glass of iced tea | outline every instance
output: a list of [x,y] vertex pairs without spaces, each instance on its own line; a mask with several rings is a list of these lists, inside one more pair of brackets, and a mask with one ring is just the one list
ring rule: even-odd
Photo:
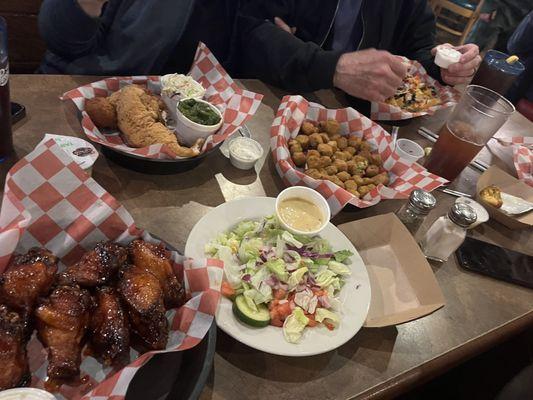
[[469,85],[461,99],[440,131],[438,139],[430,154],[426,167],[429,171],[452,182],[472,160],[515,110],[513,104],[496,92],[481,86]]
[[503,96],[507,92],[515,80],[525,69],[524,65],[519,61],[517,57],[509,57],[509,55],[495,50],[488,50],[482,62],[471,83],[471,84],[485,87],[495,91]]

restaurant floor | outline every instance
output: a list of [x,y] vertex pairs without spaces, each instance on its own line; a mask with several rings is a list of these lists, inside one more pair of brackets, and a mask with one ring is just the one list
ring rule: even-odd
[[480,355],[458,366],[437,378],[413,390],[409,393],[397,398],[397,400],[421,400],[425,399],[438,400],[463,400],[487,400],[491,399],[504,400],[512,400],[533,399],[533,326],[519,335]]

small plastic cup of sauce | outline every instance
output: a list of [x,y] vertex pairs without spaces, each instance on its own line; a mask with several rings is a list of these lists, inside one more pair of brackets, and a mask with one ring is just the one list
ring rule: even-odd
[[276,214],[281,225],[291,233],[303,235],[316,235],[326,227],[331,217],[331,211],[329,205],[324,197],[318,192],[313,189],[302,186],[294,186],[284,190],[277,196],[276,203]]
[[424,149],[419,145],[415,142],[408,139],[402,138],[397,140],[395,150],[401,160],[405,162],[406,164],[411,165],[415,163],[421,158],[425,155]]
[[245,137],[238,137],[230,141],[229,148],[230,163],[237,168],[245,170],[253,168],[256,162],[262,157],[264,152],[262,147],[256,140]]

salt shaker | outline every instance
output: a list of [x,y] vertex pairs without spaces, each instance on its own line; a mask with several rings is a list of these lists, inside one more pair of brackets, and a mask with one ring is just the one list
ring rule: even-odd
[[448,214],[437,219],[428,230],[419,244],[426,258],[435,261],[443,263],[447,261],[449,257],[463,242],[466,236],[466,229],[477,220],[477,215],[473,208],[466,204],[462,203],[456,203],[451,208]]
[[428,214],[436,205],[436,198],[430,193],[421,189],[417,189],[411,192],[408,202],[403,206],[400,209],[397,213],[398,218],[400,219],[410,232],[414,236]]

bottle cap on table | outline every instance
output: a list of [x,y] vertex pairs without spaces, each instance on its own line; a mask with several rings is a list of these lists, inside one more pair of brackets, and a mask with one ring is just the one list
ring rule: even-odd
[[466,228],[473,224],[477,219],[477,215],[473,208],[467,204],[461,203],[455,203],[451,208],[448,215],[451,221],[460,226]]
[[436,205],[436,200],[434,196],[430,193],[424,190],[420,189],[415,189],[417,190],[412,191],[410,195],[409,200],[410,205],[417,209],[420,213],[424,214],[428,214]]

